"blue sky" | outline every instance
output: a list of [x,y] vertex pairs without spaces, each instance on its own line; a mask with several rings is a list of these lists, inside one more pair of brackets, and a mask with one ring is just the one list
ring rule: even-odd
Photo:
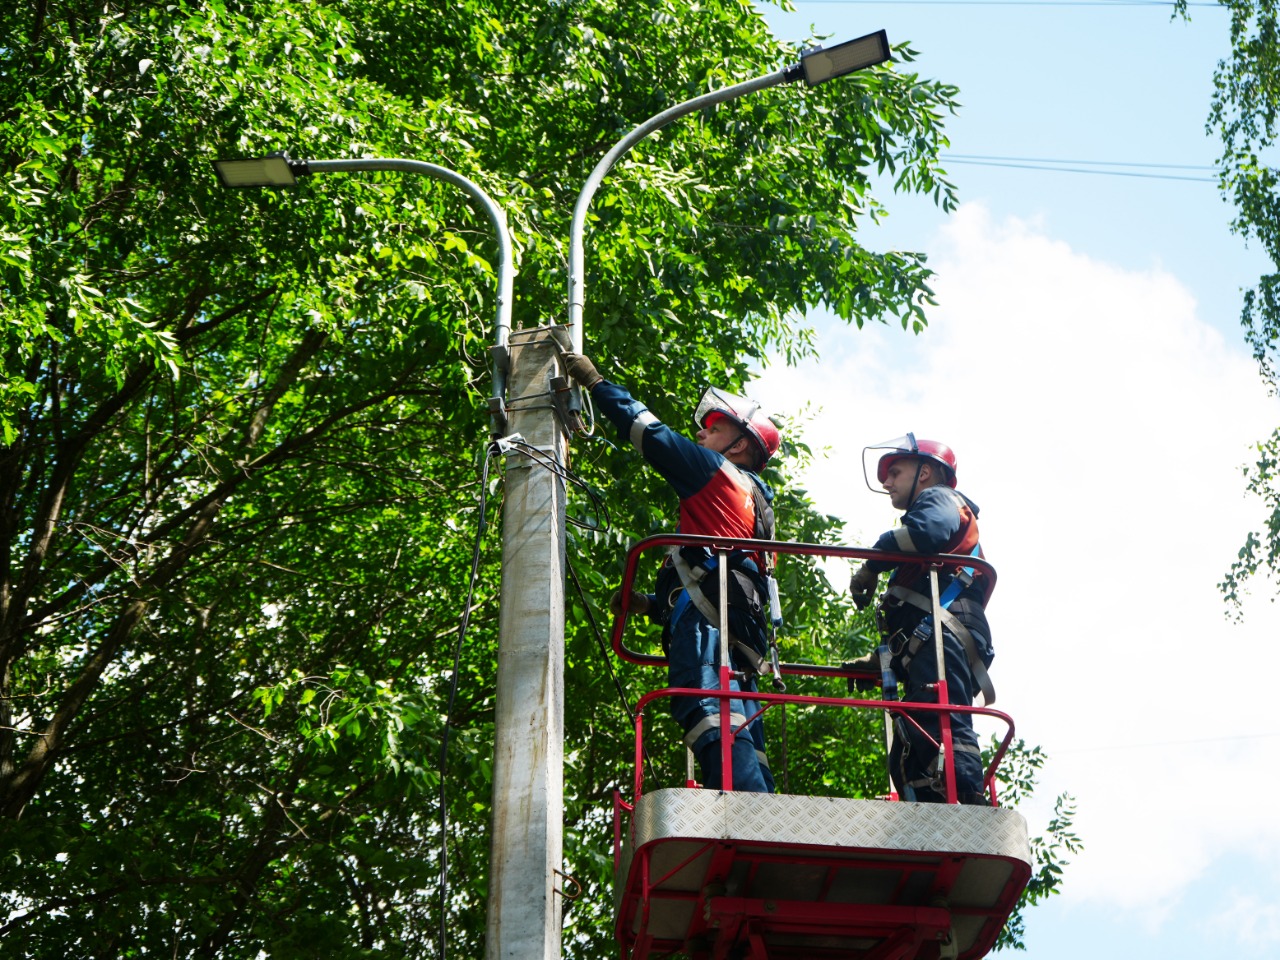
[[960,457],[960,486],[982,506],[984,544],[1001,577],[990,611],[997,650],[992,677],[1021,734],[1050,753],[1040,804],[1027,810],[1033,829],[1045,821],[1051,796],[1066,789],[1077,797],[1084,851],[1068,869],[1064,894],[1028,916],[1027,945],[1030,959],[1268,957],[1280,955],[1280,829],[1271,811],[1280,781],[1280,723],[1269,709],[1264,679],[1280,669],[1280,614],[1261,585],[1239,624],[1228,621],[1216,587],[1262,507],[1245,496],[1240,472],[1253,444],[1280,423],[1280,403],[1262,386],[1238,330],[1240,291],[1268,267],[1265,258],[1228,231],[1232,213],[1212,182],[1025,170],[957,162],[967,156],[1164,165],[1127,168],[1138,173],[1208,178],[1218,148],[1205,129],[1215,63],[1228,51],[1227,16],[1215,7],[1192,7],[1193,21],[1171,20],[1167,5],[809,2],[788,13],[765,9],[776,33],[790,40],[831,33],[833,43],[879,29],[919,50],[916,72],[958,85],[964,110],[948,124],[962,209],[949,219],[923,200],[888,196],[889,222],[861,233],[867,246],[928,251],[940,302],[920,338],[891,327],[853,331],[819,316],[821,363],[764,372],[755,393],[782,413],[805,416],[809,442],[829,450],[806,479],[819,506],[848,519],[850,539],[865,543],[895,520],[888,503],[860,487],[860,446],[910,431],[951,442]]
[[[765,8],[766,18],[784,39],[802,40],[812,32],[831,35],[830,44],[884,27],[893,43],[910,41],[920,58],[903,68],[959,86],[962,111],[949,121],[950,155],[1210,167],[1218,155],[1218,141],[1205,133],[1214,66],[1228,49],[1228,16],[1217,7],[1191,7],[1192,21],[1171,20],[1167,5],[938,2],[897,4],[806,0],[791,14]],[[1141,176],[1033,172],[952,159],[947,166],[964,199],[985,201],[995,215],[1040,216],[1051,234],[1084,252],[1129,269],[1161,264],[1194,290],[1209,323],[1234,332],[1239,312],[1239,287],[1252,284],[1265,265],[1265,257],[1228,231],[1233,209],[1223,202],[1214,183],[1152,177],[1213,177],[1209,169],[1128,168]],[[884,233],[889,246],[920,247],[945,218],[928,200],[901,197]]]

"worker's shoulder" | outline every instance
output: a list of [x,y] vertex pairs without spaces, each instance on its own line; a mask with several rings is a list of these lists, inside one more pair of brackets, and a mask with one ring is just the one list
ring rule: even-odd
[[955,488],[939,484],[925,488],[918,493],[914,499],[908,512],[916,510],[956,508],[968,507],[976,517],[980,511],[977,504],[966,495]]

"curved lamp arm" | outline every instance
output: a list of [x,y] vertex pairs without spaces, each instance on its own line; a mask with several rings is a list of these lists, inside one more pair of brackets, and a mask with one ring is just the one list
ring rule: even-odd
[[583,352],[582,318],[585,301],[585,279],[583,238],[587,213],[595,193],[604,177],[621,156],[651,133],[687,114],[753,92],[786,82],[789,78],[785,69],[688,100],[656,115],[635,128],[623,138],[599,161],[581,190],[575,208],[571,227],[568,290],[568,319],[575,352]]
[[613,146],[595,167],[582,188],[574,210],[570,240],[568,290],[568,322],[575,352],[583,352],[583,311],[585,303],[584,233],[587,213],[595,193],[604,177],[621,156],[650,134],[677,119],[695,111],[780,84],[802,80],[810,87],[890,59],[890,51],[886,33],[882,30],[826,49],[817,47],[802,52],[800,61],[777,71],[684,101],[658,114],[636,127]]
[[[284,153],[276,153],[264,158],[237,160],[214,160],[214,167],[224,187],[293,186],[297,177],[316,173],[368,171],[397,171],[413,173],[449,182],[459,187],[482,206],[490,220],[499,246],[495,329],[493,387],[490,409],[495,420],[505,420],[503,401],[508,363],[507,344],[510,332],[514,272],[511,240],[505,213],[481,187],[466,177],[450,169],[419,160],[370,158],[342,160],[294,160]],[[495,429],[503,425],[495,423]]]

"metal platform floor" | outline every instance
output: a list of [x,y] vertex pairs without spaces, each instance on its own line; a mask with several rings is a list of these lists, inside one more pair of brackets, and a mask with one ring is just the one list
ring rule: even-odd
[[624,958],[635,960],[664,957],[720,958],[858,958],[862,960],[975,959],[988,953],[1031,873],[1026,821],[1016,812],[1003,808],[723,792],[672,787],[641,795],[626,827],[615,880],[618,936]]

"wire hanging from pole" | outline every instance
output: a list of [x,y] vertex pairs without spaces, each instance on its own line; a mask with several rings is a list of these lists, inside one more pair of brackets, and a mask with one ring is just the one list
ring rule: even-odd
[[[603,501],[581,478],[540,449],[518,437],[505,437],[491,441],[485,445],[481,471],[478,522],[466,597],[454,647],[450,691],[445,712],[439,759],[439,818],[441,834],[439,960],[447,960],[448,876],[448,856],[447,759],[451,721],[458,693],[461,650],[469,623],[481,554],[481,545],[486,526],[489,469],[492,457],[508,448],[516,448],[534,464],[540,466],[583,491],[593,507],[596,523],[589,523],[568,517],[568,522],[587,529],[601,531],[608,530],[609,516]],[[615,681],[629,715],[631,710],[616,676]],[[573,579],[581,594],[582,588],[570,566]],[[584,596],[584,606],[591,615]]]
[[460,655],[469,622],[481,553],[481,545],[486,526],[489,466],[492,458],[500,448],[495,440],[486,444],[482,467],[479,500],[479,513],[469,581],[458,632],[454,646],[450,691],[444,718],[439,761],[439,815],[441,839],[440,872],[440,906],[439,951],[440,960],[447,960],[448,878],[448,816],[446,783],[447,757],[451,719],[456,702],[459,682]]
[[[622,706],[634,729],[635,713],[616,673],[613,668],[607,645],[591,611],[583,588],[572,562],[567,561],[568,571],[581,600],[590,626],[596,639],[609,674],[619,696]],[[656,768],[646,745],[642,745],[645,759],[649,767],[651,777],[656,778]]]

